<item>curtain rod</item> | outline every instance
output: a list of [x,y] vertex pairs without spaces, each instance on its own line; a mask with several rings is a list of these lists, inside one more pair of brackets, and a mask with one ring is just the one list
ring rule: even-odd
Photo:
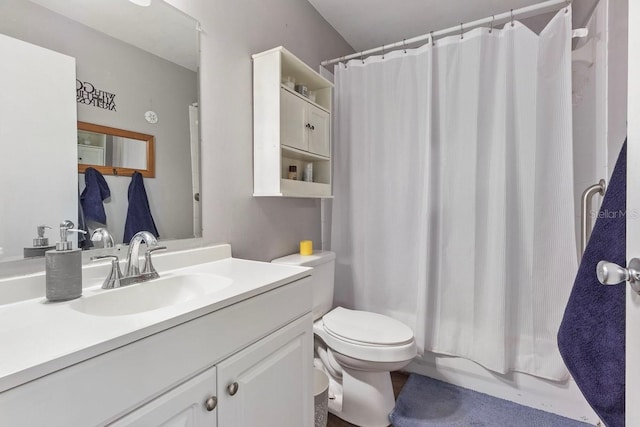
[[467,23],[462,23],[446,29],[431,32],[426,34],[401,41],[341,57],[320,62],[323,67],[335,63],[357,58],[363,58],[372,54],[385,51],[387,52],[397,48],[401,48],[432,39],[436,40],[454,34],[458,34],[476,28],[486,26],[488,23],[493,28],[497,26],[511,21],[517,18],[522,19],[558,10],[565,6],[567,7],[572,3],[568,0],[547,0],[547,1],[524,7]]

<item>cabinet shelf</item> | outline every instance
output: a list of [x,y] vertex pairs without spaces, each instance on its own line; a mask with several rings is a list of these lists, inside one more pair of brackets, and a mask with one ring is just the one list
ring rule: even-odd
[[285,157],[298,160],[311,162],[320,161],[329,161],[332,159],[329,157],[320,155],[306,151],[284,145],[281,146],[282,152],[282,156]]
[[[252,56],[253,60],[254,160],[254,197],[300,197],[321,198],[332,197],[331,170],[331,108],[333,84],[323,77],[281,46]],[[297,84],[302,84],[316,93],[315,102],[293,90],[282,83],[286,76],[293,78]],[[313,182],[287,179],[289,167],[294,166],[298,169],[298,178],[302,178],[303,172],[309,163],[313,164]]]

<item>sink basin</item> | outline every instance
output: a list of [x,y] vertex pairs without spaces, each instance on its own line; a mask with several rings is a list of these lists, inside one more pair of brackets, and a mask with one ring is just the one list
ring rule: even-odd
[[217,292],[231,285],[231,279],[225,277],[207,274],[182,274],[171,276],[171,275],[147,282],[132,285],[112,290],[100,290],[96,295],[84,296],[74,301],[69,305],[73,309],[88,314],[99,316],[119,316],[145,312],[181,303]]

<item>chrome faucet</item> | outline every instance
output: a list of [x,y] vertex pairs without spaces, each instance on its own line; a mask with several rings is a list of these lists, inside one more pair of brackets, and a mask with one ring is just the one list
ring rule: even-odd
[[[159,246],[156,237],[151,233],[147,231],[140,231],[133,236],[130,242],[126,259],[125,276],[124,280],[132,279],[132,283],[154,279],[160,277],[151,262],[151,255],[153,251],[167,249],[163,246]],[[139,249],[142,242],[146,243],[147,247],[145,254],[145,263],[141,272],[139,262]]]
[[114,246],[114,240],[110,232],[105,228],[97,228],[92,232],[90,239],[92,242],[96,242],[101,241],[103,245],[103,248],[109,248]]
[[[154,251],[166,249],[166,246],[159,246],[156,237],[148,231],[142,231],[135,234],[130,242],[126,260],[125,272],[124,275],[120,272],[118,259],[117,256],[113,256],[93,257],[92,260],[108,258],[112,258],[112,267],[108,277],[103,284],[103,289],[109,289],[147,281],[160,277],[158,273],[153,266],[151,260],[151,255]],[[141,272],[139,262],[139,253],[140,245],[144,242],[147,246],[145,253],[145,263]]]

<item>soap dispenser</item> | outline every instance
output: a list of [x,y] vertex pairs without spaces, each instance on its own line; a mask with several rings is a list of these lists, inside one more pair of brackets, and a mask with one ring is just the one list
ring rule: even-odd
[[37,237],[33,239],[33,247],[28,247],[24,248],[23,252],[24,258],[39,257],[44,256],[46,251],[53,249],[55,246],[49,244],[49,238],[44,237],[45,229],[51,229],[51,227],[44,225],[37,225]]
[[55,249],[46,252],[46,298],[50,301],[64,301],[74,299],[80,297],[82,293],[82,260],[81,249],[72,249],[72,242],[67,240],[69,232],[73,232],[86,234],[85,231],[73,228],[74,224],[70,221],[66,220],[60,224],[60,241],[56,243]]

